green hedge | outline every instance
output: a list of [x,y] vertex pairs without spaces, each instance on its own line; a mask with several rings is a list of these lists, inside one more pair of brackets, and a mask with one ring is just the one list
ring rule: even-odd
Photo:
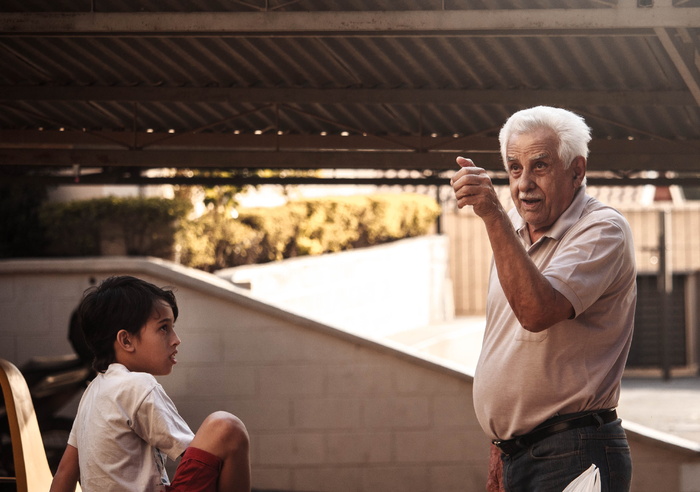
[[245,209],[239,211],[238,219],[224,218],[219,215],[208,214],[196,220],[184,223],[181,235],[181,260],[183,264],[208,271],[247,264],[263,263],[303,255],[316,255],[374,245],[429,233],[440,213],[440,207],[433,198],[415,194],[388,194],[378,195],[323,198],[294,201],[280,207]]
[[153,198],[108,198],[62,203],[47,203],[39,210],[48,245],[45,253],[50,256],[97,256],[112,253],[121,246],[121,254],[178,259],[182,264],[208,271],[248,264],[263,263],[303,255],[315,255],[369,246],[429,233],[441,210],[433,198],[415,194],[388,194],[299,200],[280,207],[241,209],[236,220],[220,213],[210,212],[194,220],[184,219],[192,207],[184,201]]
[[133,256],[155,256],[170,259],[174,257],[175,237],[179,223],[191,207],[187,202],[157,198],[111,198],[106,198],[58,203],[45,203],[40,210],[40,218],[45,230],[47,245],[46,254],[52,256],[98,256],[103,254],[107,243],[112,243],[116,249],[124,248],[123,253]]

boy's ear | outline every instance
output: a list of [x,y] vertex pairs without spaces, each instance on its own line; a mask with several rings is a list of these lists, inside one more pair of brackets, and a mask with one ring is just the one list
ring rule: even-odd
[[116,340],[116,344],[122,349],[128,352],[133,352],[135,348],[131,341],[132,335],[127,331],[122,329],[117,333]]

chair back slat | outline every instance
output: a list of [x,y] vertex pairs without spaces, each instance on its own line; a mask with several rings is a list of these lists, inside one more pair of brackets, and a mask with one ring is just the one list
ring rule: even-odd
[[29,389],[23,376],[16,366],[6,360],[0,359],[0,384],[4,398],[10,429],[16,478],[17,492],[45,492],[49,490],[52,479],[52,474],[49,466]]

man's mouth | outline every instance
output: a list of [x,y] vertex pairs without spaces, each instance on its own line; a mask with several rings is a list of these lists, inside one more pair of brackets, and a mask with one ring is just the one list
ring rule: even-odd
[[171,354],[170,359],[173,364],[175,364],[177,363],[176,356],[177,352],[173,352],[175,353]]
[[540,198],[534,197],[520,197],[520,201],[525,204],[528,205],[534,205],[540,202],[541,200]]

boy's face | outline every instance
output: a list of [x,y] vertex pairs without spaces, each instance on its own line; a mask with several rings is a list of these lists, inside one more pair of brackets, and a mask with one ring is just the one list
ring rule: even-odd
[[155,306],[151,315],[147,322],[141,329],[138,335],[131,340],[135,350],[132,355],[130,371],[148,372],[156,377],[170,374],[176,361],[177,347],[181,341],[174,330],[174,317],[172,309],[166,302],[162,301]]

